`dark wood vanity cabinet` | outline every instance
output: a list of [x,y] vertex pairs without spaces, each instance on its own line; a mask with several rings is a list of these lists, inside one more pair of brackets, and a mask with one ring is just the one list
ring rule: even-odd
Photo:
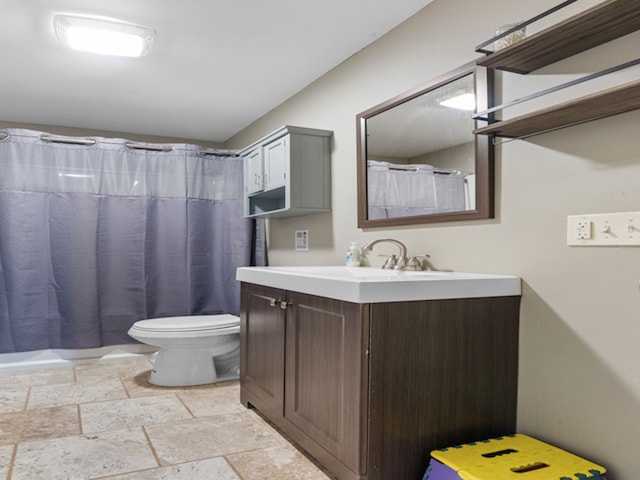
[[359,473],[365,471],[366,421],[362,421],[362,415],[367,409],[367,332],[362,330],[369,324],[363,321],[368,306],[243,283],[241,305],[241,401],[245,406],[252,405],[332,471],[341,472],[340,478],[360,478]]
[[252,404],[259,408],[262,413],[268,417],[281,416],[284,399],[284,358],[285,324],[284,312],[277,305],[277,300],[285,297],[285,291],[264,287],[243,285],[241,304],[241,380],[242,384],[241,395],[241,403],[247,404],[246,396],[250,397]]
[[519,296],[360,304],[243,283],[241,306],[241,401],[246,406],[253,406],[341,480],[401,480],[421,479],[433,449],[515,432],[517,376]]

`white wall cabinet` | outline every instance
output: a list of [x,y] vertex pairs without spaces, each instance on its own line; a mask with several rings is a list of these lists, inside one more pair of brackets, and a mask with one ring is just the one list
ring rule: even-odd
[[244,190],[245,194],[244,213],[246,217],[286,217],[330,211],[331,205],[331,131],[289,126],[285,126],[240,151],[244,164]]

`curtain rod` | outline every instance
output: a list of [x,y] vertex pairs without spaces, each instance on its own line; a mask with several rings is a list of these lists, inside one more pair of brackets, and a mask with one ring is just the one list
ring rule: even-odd
[[43,134],[39,137],[41,141],[52,143],[58,143],[71,144],[92,146],[96,144],[96,140],[92,139],[87,139],[68,137],[55,137]]
[[130,142],[126,142],[125,146],[130,149],[142,150],[155,151],[170,152],[174,150],[173,146],[165,145],[141,144]]
[[[392,166],[387,166],[388,170],[412,171],[417,171],[422,170],[418,167],[412,166],[404,166],[401,164],[397,164]],[[432,168],[432,172],[436,174],[462,174],[462,170],[454,169]]]
[[205,148],[198,151],[198,154],[202,155],[223,156],[239,157],[240,155],[234,151],[228,150],[223,150],[209,149]]
[[[40,135],[20,135],[12,134],[15,136],[29,138],[39,138],[41,141],[49,143],[58,143],[91,146],[96,145],[99,141],[92,138],[87,138],[60,136],[56,136],[44,133]],[[129,141],[124,144],[127,148],[132,149],[165,152],[169,152],[181,149],[168,145],[160,145],[145,143],[138,143]],[[200,155],[207,155],[225,157],[240,157],[236,150],[220,150],[212,148],[202,148],[196,152]],[[13,135],[4,131],[0,131],[0,141],[8,138]],[[110,144],[120,144],[120,142],[109,142],[107,138],[101,143]],[[185,145],[189,145],[187,142]]]

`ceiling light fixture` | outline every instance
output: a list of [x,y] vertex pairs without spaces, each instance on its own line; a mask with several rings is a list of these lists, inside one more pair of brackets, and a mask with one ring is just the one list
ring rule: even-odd
[[475,95],[472,93],[465,93],[450,98],[441,102],[440,101],[440,105],[452,108],[471,111],[475,110],[476,106],[475,99]]
[[155,31],[145,27],[112,19],[100,17],[86,17],[74,15],[61,15],[54,15],[54,29],[58,39],[73,49],[97,54],[133,57],[138,57],[148,54],[151,48],[155,34]]

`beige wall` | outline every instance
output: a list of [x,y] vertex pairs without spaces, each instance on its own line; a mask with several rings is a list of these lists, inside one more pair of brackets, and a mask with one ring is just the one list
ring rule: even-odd
[[[640,248],[570,248],[566,246],[566,216],[572,214],[640,210],[640,110],[521,141],[512,141],[497,148],[496,171],[496,216],[493,220],[362,231],[356,227],[356,114],[475,58],[474,46],[489,37],[497,26],[530,17],[557,1],[502,0],[437,0],[386,36],[353,57],[233,138],[226,147],[241,147],[286,124],[334,130],[332,160],[333,212],[268,222],[271,264],[341,264],[350,240],[364,242],[374,238],[392,236],[406,242],[413,254],[430,253],[434,267],[459,271],[517,274],[522,277],[524,290],[521,314],[520,369],[518,431],[530,434],[603,463],[609,470],[608,480],[633,480],[637,478],[640,424]],[[543,70],[554,78],[567,71],[573,74],[583,72],[583,63],[623,56],[636,58],[637,34],[618,41]],[[295,229],[309,228],[310,252],[295,252],[293,248]],[[547,84],[539,71],[522,80],[534,89]],[[504,84],[518,94],[518,89],[506,80]]]

